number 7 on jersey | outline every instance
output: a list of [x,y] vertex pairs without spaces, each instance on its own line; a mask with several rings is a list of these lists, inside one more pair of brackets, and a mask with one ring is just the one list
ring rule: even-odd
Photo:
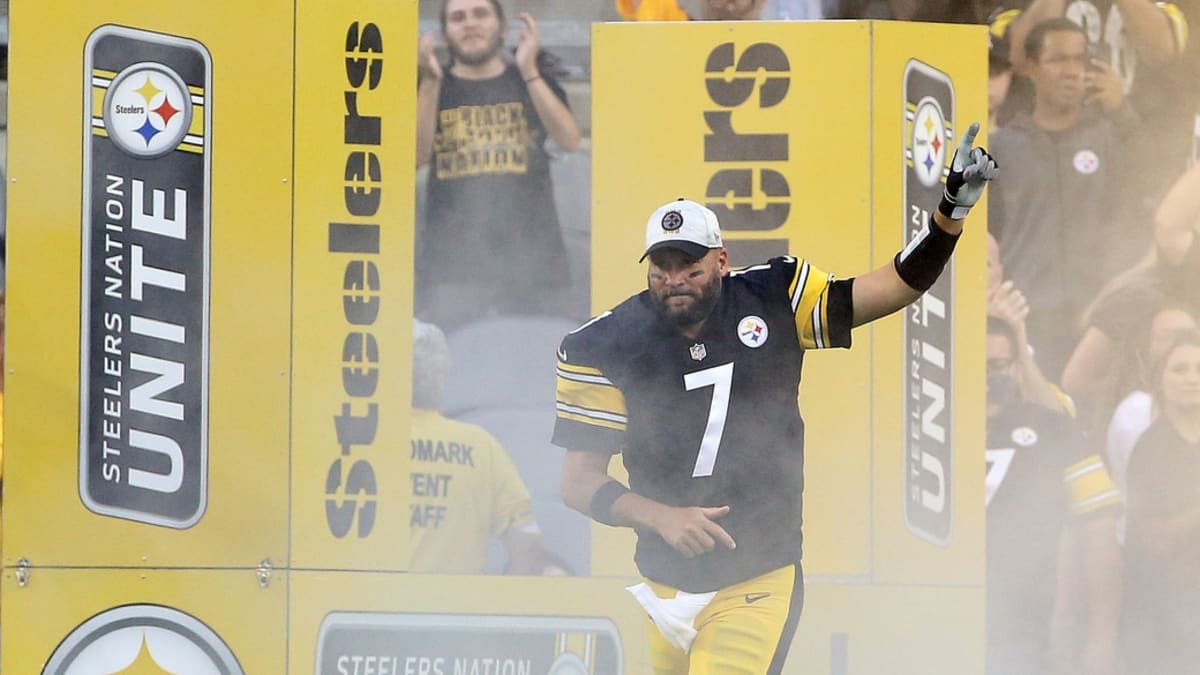
[[714,388],[703,438],[699,450],[692,477],[704,477],[712,475],[726,421],[731,389],[734,363],[730,362],[722,365],[690,373],[684,375],[685,390],[690,391],[710,386]]

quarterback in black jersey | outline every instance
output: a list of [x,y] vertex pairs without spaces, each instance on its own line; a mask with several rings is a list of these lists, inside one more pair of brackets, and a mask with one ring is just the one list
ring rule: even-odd
[[[683,200],[667,203],[653,213],[646,224],[647,289],[566,335],[559,349],[556,444],[567,448],[562,487],[565,503],[602,523],[635,528],[638,538],[635,561],[646,582],[630,588],[651,619],[650,639],[654,673],[775,673],[781,670],[802,604],[801,547],[801,497],[803,486],[803,423],[796,404],[805,350],[851,346],[851,329],[909,305],[934,283],[952,252],[967,212],[999,169],[985,150],[971,147],[979,126],[973,123],[955,153],[942,202],[927,225],[891,263],[857,278],[836,279],[801,258],[783,257],[731,272],[716,215],[701,204]],[[621,453],[631,481],[627,487],[612,479],[607,468],[614,453]]]

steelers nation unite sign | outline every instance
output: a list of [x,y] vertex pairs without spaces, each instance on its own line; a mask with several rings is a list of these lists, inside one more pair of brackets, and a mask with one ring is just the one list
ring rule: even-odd
[[207,482],[209,233],[210,162],[205,140],[209,137],[210,59],[206,48],[192,40],[115,26],[102,26],[86,42],[81,293],[79,489],[82,502],[95,513],[174,528],[187,528],[199,521],[205,511]]
[[[903,403],[906,429],[904,437],[905,521],[910,531],[935,543],[944,544],[950,537],[953,512],[952,489],[953,352],[954,262],[953,257],[933,286],[904,312],[905,393]],[[954,97],[953,83],[945,73],[921,61],[910,60],[905,67],[903,84],[905,129],[903,222],[904,242],[909,243],[930,221],[928,206],[939,203],[952,152]]]

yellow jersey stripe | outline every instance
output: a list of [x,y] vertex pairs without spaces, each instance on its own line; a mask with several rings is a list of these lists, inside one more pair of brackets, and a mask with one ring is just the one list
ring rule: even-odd
[[802,261],[797,266],[797,270],[789,286],[789,297],[791,301],[791,308],[794,314],[796,312],[800,303],[801,295],[801,291],[807,282],[811,267],[806,261]]
[[805,261],[806,275],[802,285],[798,285],[793,297],[793,302],[797,331],[804,349],[824,348],[830,346],[827,311],[826,292],[832,280],[832,276],[812,267]]
[[1176,54],[1182,54],[1186,48],[1189,36],[1189,32],[1186,18],[1181,10],[1174,3],[1168,2],[1156,2],[1157,7],[1161,9],[1166,16],[1170,25],[1172,33],[1175,39],[1176,47]]
[[1068,492],[1070,505],[1074,513],[1079,514],[1092,513],[1121,502],[1121,497],[1104,464],[1098,456],[1092,455],[1064,469],[1064,479]]
[[1072,419],[1077,418],[1077,409],[1072,398],[1056,385],[1051,382],[1050,386],[1060,404]]
[[557,379],[557,400],[563,405],[595,411],[600,414],[620,417],[623,422],[626,413],[626,407],[623,395],[620,390],[610,384],[602,384],[591,381],[582,381],[560,375]]
[[615,413],[605,410],[580,406],[558,401],[556,404],[556,410],[563,412],[599,420],[625,424],[627,420],[625,415]]
[[998,38],[1004,38],[1006,35],[1013,20],[1020,15],[1022,10],[1018,9],[1009,9],[999,14],[991,23],[989,27],[989,32],[994,36]]
[[1115,489],[1097,496],[1072,505],[1072,512],[1076,515],[1085,515],[1098,512],[1107,508],[1118,506],[1123,502],[1120,493]]
[[609,386],[613,386],[609,380],[601,375],[577,374],[561,370],[556,373],[558,377],[568,381]]
[[560,409],[557,413],[557,417],[562,419],[615,430],[623,432],[626,430],[626,424],[608,420],[604,420],[564,411]]
[[560,360],[558,363],[558,367],[559,371],[583,375],[599,376],[603,376],[603,372],[596,368],[578,365],[570,364]]

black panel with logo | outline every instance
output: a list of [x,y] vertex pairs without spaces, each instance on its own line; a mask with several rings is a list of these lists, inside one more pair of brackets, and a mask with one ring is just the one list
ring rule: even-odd
[[[950,540],[952,521],[952,497],[953,343],[952,326],[954,261],[950,260],[938,281],[917,302],[907,308],[904,326],[905,504],[906,524],[912,532],[935,543],[946,544]],[[915,59],[907,64],[904,75],[905,155],[903,237],[906,244],[929,222],[927,207],[938,203],[942,195],[954,137],[954,88],[948,75]]]
[[188,39],[106,25],[92,33],[85,48],[85,88],[81,304],[81,397],[79,486],[82,500],[95,513],[169,527],[188,528],[201,518],[206,503],[209,247],[210,57],[202,45]]

